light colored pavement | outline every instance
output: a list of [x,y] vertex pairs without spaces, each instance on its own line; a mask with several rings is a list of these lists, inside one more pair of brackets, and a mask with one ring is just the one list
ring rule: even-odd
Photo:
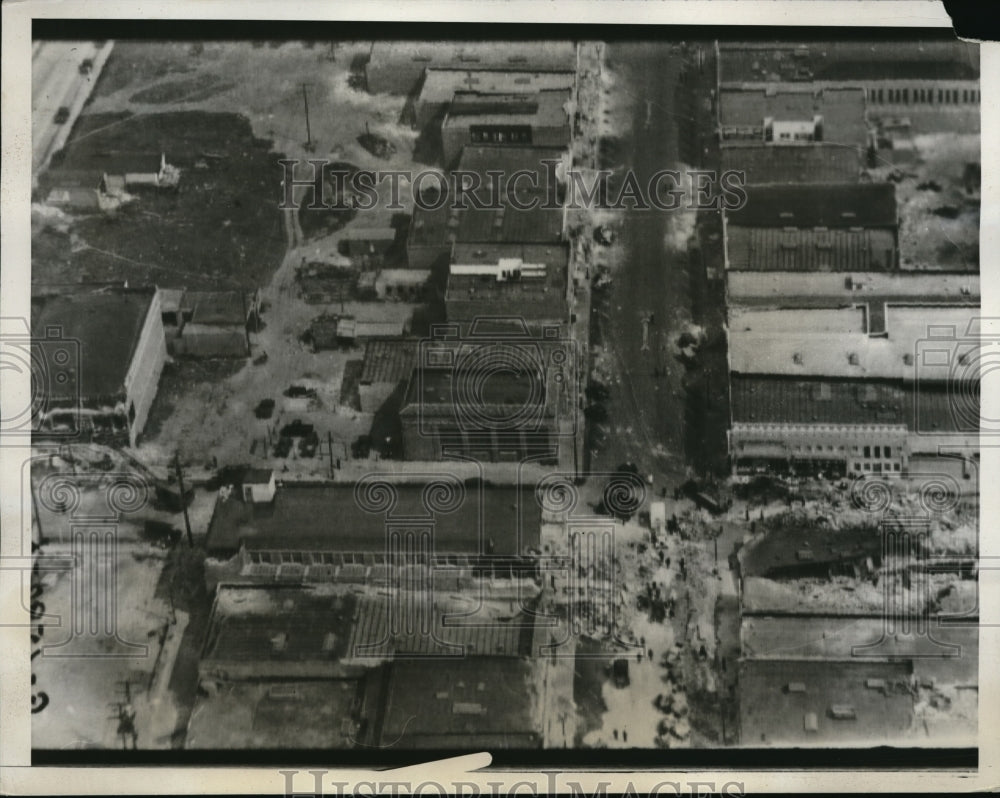
[[[94,42],[51,41],[35,44],[32,61],[32,172],[34,177],[47,166],[52,155],[64,145],[73,126],[95,85],[114,43],[107,41],[100,47]],[[60,123],[56,121],[56,116],[62,106],[68,109],[68,118]],[[89,58],[93,65],[85,75],[81,70],[81,64]]]

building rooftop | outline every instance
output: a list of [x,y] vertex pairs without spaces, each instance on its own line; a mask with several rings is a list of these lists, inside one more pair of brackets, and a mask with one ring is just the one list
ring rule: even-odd
[[279,680],[219,683],[210,694],[199,692],[188,725],[184,743],[185,749],[289,749],[325,751],[351,749],[357,744],[358,729],[353,719],[364,681],[349,679],[325,680],[297,680]]
[[[833,309],[759,309],[731,308],[729,328],[730,370],[737,373],[797,376],[900,379],[906,378],[933,381],[978,380],[978,362],[975,356],[979,309],[978,304],[958,305],[886,305],[872,302]],[[936,359],[919,355],[924,348],[947,351],[948,357]],[[919,357],[919,369],[914,365]]]
[[962,413],[955,412],[954,399],[944,385],[922,385],[918,394],[912,382],[902,380],[844,379],[830,379],[732,374],[730,378],[731,419],[737,424],[800,424],[905,425],[908,430],[928,430],[971,433],[978,431]]
[[772,274],[776,272],[786,275],[796,272],[890,271],[896,267],[896,236],[892,231],[883,229],[810,229],[766,227],[746,227],[728,226],[726,237],[727,264],[730,270],[741,270]]
[[556,127],[569,124],[569,113],[566,107],[571,95],[570,89],[551,89],[529,94],[519,93],[493,94],[460,91],[455,94],[442,125],[442,129],[470,127],[474,125],[504,124],[509,125],[529,125],[533,127]]
[[[562,239],[563,209],[537,207],[531,210],[519,210],[505,204],[502,209],[451,209],[451,200],[438,210],[415,209],[410,228],[408,244],[412,246],[448,246],[454,243],[521,243],[554,244]],[[546,202],[545,194],[521,190],[516,193],[518,203],[527,204],[536,199],[539,206]]]
[[537,719],[538,681],[530,662],[519,659],[492,657],[471,657],[453,660],[399,661],[387,665],[387,676],[374,673],[368,681],[380,698],[365,703],[381,705],[379,716],[373,726],[373,745],[407,749],[487,750],[501,748],[523,749],[540,747],[542,738]]
[[[482,177],[481,187],[474,192],[482,208],[475,207],[473,198],[459,200],[450,195],[438,209],[415,208],[409,230],[407,246],[449,246],[455,242],[490,243],[556,243],[562,238],[563,213],[557,194],[557,185],[550,185],[551,170],[542,161],[561,160],[565,154],[565,149],[551,147],[471,145],[463,148],[456,170],[480,173]],[[526,177],[517,182],[515,196],[519,203],[536,206],[529,210],[519,210],[509,205],[504,178],[497,187],[486,171],[498,171],[507,176],[526,169],[537,176],[534,189]],[[498,196],[500,208],[495,210],[494,196]]]
[[417,101],[417,105],[449,103],[457,91],[469,91],[487,94],[529,94],[544,90],[569,89],[574,86],[575,76],[571,66],[564,71],[513,71],[506,69],[480,69],[433,67],[427,69]]
[[741,142],[721,149],[722,170],[744,172],[746,185],[759,184],[858,182],[862,166],[861,153],[854,147],[827,143],[778,145],[745,144]]
[[872,301],[931,303],[953,301],[960,304],[968,304],[981,296],[979,274],[934,272],[913,272],[799,271],[770,270],[766,271],[730,271],[727,275],[727,293],[731,303],[744,305],[763,304],[782,307],[806,307]]
[[[534,299],[547,299],[554,295],[564,296],[566,290],[569,253],[567,244],[540,245],[522,244],[455,244],[451,260],[451,271],[447,281],[446,300],[476,298],[487,302],[491,297],[516,295],[520,299],[530,302]],[[501,266],[505,261],[508,269],[519,270],[519,277],[499,280],[492,274],[468,274],[456,273],[463,267],[484,267]],[[528,275],[531,266],[542,267],[540,276]]]
[[369,68],[390,68],[397,64],[402,68],[418,68],[447,67],[461,69],[478,69],[489,68],[502,69],[510,72],[521,71],[535,72],[548,70],[571,71],[575,69],[576,54],[573,42],[567,41],[404,41],[375,41],[370,52]]
[[244,325],[247,321],[247,305],[244,295],[238,291],[186,291],[183,300],[183,308],[191,310],[192,314],[191,322],[196,324],[217,325]]
[[[48,401],[105,400],[115,401],[125,393],[125,380],[156,294],[156,288],[109,288],[88,292],[85,286],[76,286],[72,293],[42,296],[39,290],[32,297],[32,337],[37,342],[59,337],[72,342],[79,347],[79,364],[72,363],[76,354],[71,352],[69,366],[77,368],[65,382],[50,378],[43,391]],[[49,369],[58,369],[58,365],[49,362]]]
[[902,741],[912,723],[914,698],[910,690],[911,664],[907,662],[837,662],[794,660],[743,660],[739,667],[741,744],[745,746],[787,745],[800,746],[864,744],[868,746]]
[[402,339],[369,340],[366,346],[362,371],[359,382],[364,385],[370,385],[374,383],[397,383],[407,379],[411,373],[416,362],[418,341]]
[[724,84],[748,84],[823,81],[860,81],[912,79],[973,79],[979,76],[978,45],[961,41],[952,37],[909,41],[887,40],[744,43],[740,42],[720,42],[719,80]]
[[865,110],[865,96],[863,88],[817,89],[796,87],[792,88],[721,88],[719,95],[719,122],[725,145],[730,137],[765,140],[764,121],[770,117],[778,122],[791,121],[812,121],[817,117],[822,117],[822,125],[818,140],[845,145],[866,146],[868,138]]
[[[727,225],[732,227],[771,228],[828,228],[832,229],[875,228],[895,229],[898,223],[895,193],[895,186],[891,183],[845,183],[819,184],[813,180],[810,185],[748,185],[746,189],[747,201],[741,208],[726,211]],[[796,149],[793,145],[786,153],[793,157]],[[843,148],[825,147],[834,152]],[[806,145],[805,150],[817,149]],[[771,181],[751,181],[747,183]],[[765,148],[746,148],[756,150]]]
[[418,591],[411,594],[405,611],[412,622],[402,624],[392,614],[398,610],[398,599],[392,596],[367,594],[359,596],[354,623],[347,645],[348,656],[354,661],[368,664],[395,657],[438,657],[445,658],[482,655],[516,657],[531,655],[536,616],[521,609],[522,598],[513,607],[508,600],[489,600],[474,594],[464,595]]
[[[220,497],[208,532],[207,547],[210,552],[222,554],[236,552],[242,543],[252,550],[324,551],[346,553],[387,553],[387,517],[385,513],[368,512],[359,502],[353,485],[282,484],[278,487],[274,501],[268,504],[249,504],[233,493],[225,501]],[[521,555],[538,544],[542,512],[532,490],[469,483],[465,488],[464,500],[453,512],[434,514],[428,511],[424,498],[425,484],[392,484],[398,497],[393,514],[399,516],[425,517],[433,521],[432,544],[436,553],[480,554],[486,550],[486,541],[493,539],[497,556]]]
[[[503,176],[507,177],[525,169],[538,177],[537,182],[540,190],[545,190],[549,185],[553,169],[547,162],[556,161],[564,162],[568,160],[568,149],[549,146],[512,146],[488,144],[468,144],[463,147],[455,171],[474,172],[482,176],[482,187],[477,194],[485,203],[489,201],[494,177],[487,172],[501,172]],[[561,171],[558,165],[554,167],[556,174],[556,182],[560,181]],[[524,178],[518,182],[518,186],[527,186],[530,181]],[[499,187],[502,195],[506,183],[501,180]]]
[[912,658],[915,671],[920,672],[928,659],[936,660],[936,671],[946,670],[953,682],[978,682],[979,628],[973,623],[963,626],[941,623],[936,616],[928,620],[929,634],[919,633],[914,629],[909,633],[886,635],[886,619],[881,615],[848,618],[840,616],[804,615],[800,616],[742,616],[740,629],[742,657],[746,660],[849,660],[866,651],[870,656]]
[[266,679],[284,673],[282,666],[291,663],[302,669],[312,669],[309,674],[316,678],[333,675],[332,666],[349,655],[348,643],[357,609],[358,596],[350,592],[334,590],[329,584],[312,587],[288,586],[241,587],[224,585],[217,590],[210,624],[202,654],[202,663],[207,669],[225,662],[259,664],[256,678]]

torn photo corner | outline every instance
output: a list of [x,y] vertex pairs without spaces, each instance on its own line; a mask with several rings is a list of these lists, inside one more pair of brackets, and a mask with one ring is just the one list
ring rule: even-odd
[[833,2],[460,4],[240,5],[141,2],[128,9],[100,1],[3,6],[3,147],[0,294],[0,641],[0,779],[11,794],[205,792],[301,795],[742,794],[755,790],[932,789],[987,784],[996,761],[994,654],[999,560],[991,479],[1000,463],[999,393],[982,387],[1000,357],[994,273],[998,210],[989,135],[997,126],[997,46],[958,38],[940,4],[922,3]]

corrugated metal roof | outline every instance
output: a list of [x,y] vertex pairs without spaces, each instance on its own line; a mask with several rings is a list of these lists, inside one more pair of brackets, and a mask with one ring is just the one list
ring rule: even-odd
[[894,269],[896,256],[895,237],[889,230],[833,230],[758,228],[730,226],[727,230],[727,248],[729,268],[733,270],[802,272],[817,271],[877,271]]
[[383,340],[370,340],[366,346],[363,369],[360,378],[360,384],[385,383],[397,383],[408,378],[416,362],[418,342],[410,340]]

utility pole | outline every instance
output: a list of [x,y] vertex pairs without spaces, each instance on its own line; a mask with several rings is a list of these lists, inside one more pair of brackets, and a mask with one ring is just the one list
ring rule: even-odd
[[182,508],[189,547],[193,549],[193,537],[187,507],[183,477],[179,459],[179,451],[175,451],[175,456],[174,460],[176,475],[178,479],[180,494],[180,499]]
[[307,141],[305,144],[305,149],[310,152],[314,150],[315,146],[311,138],[311,133],[307,89],[307,83],[302,83],[301,85],[304,104],[306,129],[307,131]]

